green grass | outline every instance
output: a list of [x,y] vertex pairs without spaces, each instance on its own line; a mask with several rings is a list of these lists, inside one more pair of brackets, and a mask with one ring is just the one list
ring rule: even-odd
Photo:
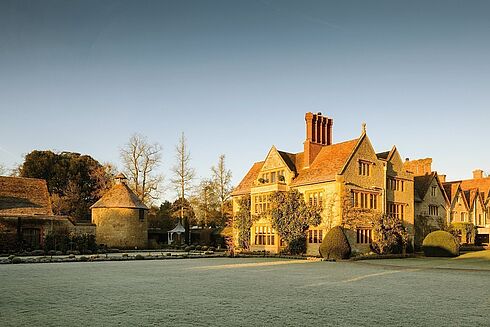
[[[435,326],[488,325],[488,307],[490,271],[480,261],[483,254],[478,257],[452,259],[446,258],[382,260],[355,262],[315,262],[257,258],[239,259],[220,258],[184,260],[5,265],[0,265],[0,326],[190,326],[296,326],[300,325],[333,326]],[[468,270],[432,269],[432,265],[444,266],[450,261],[455,268]],[[468,260],[481,267],[477,271],[464,260]]]

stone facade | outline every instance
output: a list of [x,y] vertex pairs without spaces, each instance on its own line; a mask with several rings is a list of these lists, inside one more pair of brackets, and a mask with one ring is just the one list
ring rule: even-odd
[[450,203],[443,186],[436,172],[432,172],[432,173],[414,177],[415,191],[415,219],[417,223],[415,233],[415,242],[416,248],[420,248],[424,238],[432,231],[439,230],[447,223],[449,214],[448,211]]
[[[103,244],[109,247],[124,249],[135,249],[133,248],[143,249],[147,248],[148,244],[147,221],[147,210],[135,208],[94,208],[92,211],[92,221],[96,226],[96,240],[98,244]],[[140,209],[143,213],[143,216],[140,220]]]
[[[399,216],[407,227],[412,238],[414,221],[413,204],[413,176],[405,168],[396,148],[381,154],[375,152],[364,127],[360,136],[354,140],[333,144],[332,139],[333,120],[318,114],[307,113],[305,117],[306,123],[306,139],[304,143],[304,151],[296,154],[279,151],[273,146],[263,161],[255,163],[233,193],[233,209],[235,214],[238,210],[238,198],[247,194],[251,195],[251,215],[257,215],[268,210],[270,205],[268,196],[273,192],[295,189],[304,195],[305,201],[313,205],[319,205],[322,209],[322,222],[317,226],[311,226],[307,233],[307,255],[319,256],[319,246],[327,232],[334,226],[349,225],[347,236],[354,251],[363,252],[370,251],[370,244],[372,236],[372,225],[368,222],[352,224],[347,221],[349,207],[368,209],[373,214],[389,213]],[[251,243],[250,247],[252,251],[268,251],[278,253],[285,245],[272,227],[269,219],[262,215],[251,228]],[[392,181],[398,181],[399,189],[389,189],[388,185]]]

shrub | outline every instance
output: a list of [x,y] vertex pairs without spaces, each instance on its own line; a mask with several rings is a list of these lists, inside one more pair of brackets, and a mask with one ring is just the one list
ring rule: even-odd
[[407,251],[407,246],[409,243],[409,236],[407,231],[403,224],[402,220],[392,215],[386,215],[382,214],[374,217],[373,226],[373,241],[371,245],[371,249],[378,254],[402,254],[404,249]]
[[302,236],[299,237],[294,239],[293,239],[289,242],[288,247],[286,252],[293,255],[298,255],[306,252],[306,237]]
[[208,246],[202,246],[201,250],[203,251],[207,251],[208,250]]
[[123,253],[122,256],[123,258],[127,258],[129,256],[128,253]]
[[18,264],[23,262],[21,258],[17,257],[13,257],[11,260],[11,263],[14,264]]
[[144,256],[140,254],[138,254],[135,256],[135,260],[144,260]]
[[202,245],[198,245],[194,248],[198,251],[200,251],[202,247],[200,246]]
[[191,246],[187,246],[184,250],[186,252],[188,252],[192,250]]
[[207,249],[210,251],[216,251],[215,247],[211,246]]
[[36,256],[40,256],[44,255],[44,250],[35,250],[33,251],[32,251],[31,255]]
[[432,257],[453,257],[459,255],[459,245],[455,237],[448,232],[444,231],[435,231],[428,234],[425,238],[422,245],[423,250],[425,256]]
[[331,229],[326,235],[323,240],[319,248],[320,254],[323,258],[332,259],[349,259],[351,252],[351,248],[342,228],[340,226],[336,226]]
[[82,262],[84,262],[88,261],[88,257],[84,256],[82,256],[78,259]]
[[191,250],[195,250],[196,248],[196,246],[195,245],[191,245],[186,248],[189,248]]

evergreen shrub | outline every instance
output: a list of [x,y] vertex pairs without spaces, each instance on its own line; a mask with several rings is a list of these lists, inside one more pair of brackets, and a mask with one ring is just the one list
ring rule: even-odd
[[451,233],[444,231],[439,230],[429,233],[425,238],[422,245],[423,250],[425,256],[430,257],[452,257],[459,256],[459,244],[455,237]]
[[339,260],[342,259],[348,259],[351,254],[351,248],[343,230],[340,226],[336,226],[331,229],[326,235],[323,240],[319,248],[320,254],[323,258]]

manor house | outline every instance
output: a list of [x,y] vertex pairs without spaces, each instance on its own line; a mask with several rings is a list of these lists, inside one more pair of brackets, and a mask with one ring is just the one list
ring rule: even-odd
[[260,214],[270,209],[270,195],[277,191],[283,192],[294,188],[302,193],[309,204],[321,207],[322,222],[317,226],[311,226],[307,232],[307,255],[318,255],[320,245],[325,234],[333,227],[339,225],[346,227],[346,233],[353,251],[364,252],[369,251],[372,238],[372,219],[358,219],[351,212],[385,213],[393,215],[401,219],[409,232],[412,243],[414,232],[414,193],[413,174],[406,171],[398,150],[394,147],[388,151],[376,153],[367,134],[364,123],[360,137],[337,143],[333,143],[333,120],[319,113],[315,114],[310,112],[305,114],[306,126],[306,138],[303,152],[293,153],[281,151],[272,146],[264,160],[254,163],[233,193],[233,210],[235,214],[239,210],[238,199],[244,196],[251,196],[251,214],[260,217],[251,227],[251,250],[257,251],[264,250],[277,254],[285,245],[266,216]]

